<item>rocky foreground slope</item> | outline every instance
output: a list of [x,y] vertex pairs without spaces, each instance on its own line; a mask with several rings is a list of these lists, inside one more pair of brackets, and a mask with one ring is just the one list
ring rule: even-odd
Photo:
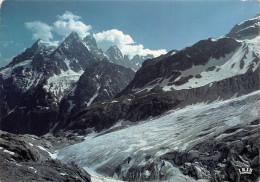
[[[19,135],[11,134],[6,132],[0,131],[0,181],[4,182],[31,181],[58,181],[62,182],[66,181],[91,182],[90,175],[86,171],[81,168],[75,163],[66,163],[57,159],[51,142],[48,141],[49,138],[41,138],[31,135]],[[57,142],[59,141],[65,143],[65,139],[53,138]]]

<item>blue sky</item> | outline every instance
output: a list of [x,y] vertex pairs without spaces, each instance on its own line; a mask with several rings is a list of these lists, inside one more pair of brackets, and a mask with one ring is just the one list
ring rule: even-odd
[[200,40],[210,37],[218,37],[228,33],[231,28],[237,23],[255,16],[259,12],[258,1],[241,1],[237,0],[231,1],[148,1],[14,1],[8,0],[3,2],[0,12],[1,19],[0,24],[0,67],[8,64],[12,57],[20,53],[26,48],[31,46],[37,38],[41,38],[53,42],[61,41],[71,31],[77,31],[82,37],[89,34],[95,36],[98,40],[98,45],[105,50],[109,45],[116,44],[122,49],[125,54],[132,55],[136,53],[144,54],[149,53],[157,54],[174,49],[180,49],[193,44]]

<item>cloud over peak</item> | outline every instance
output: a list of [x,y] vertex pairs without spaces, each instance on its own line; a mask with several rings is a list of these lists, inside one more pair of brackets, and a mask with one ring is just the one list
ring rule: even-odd
[[120,49],[121,48],[126,45],[131,44],[135,43],[134,42],[130,35],[125,35],[123,32],[116,29],[111,29],[113,30],[109,30],[101,32],[94,34],[93,35],[93,36],[96,40],[98,45],[101,49],[106,50],[111,46],[113,45],[117,45]]
[[29,22],[25,23],[26,28],[27,28],[31,31],[33,32],[33,38],[34,40],[41,39],[45,41],[50,41],[53,37],[53,35],[51,31],[52,31],[52,27],[42,22],[38,21],[32,21],[34,22]]
[[90,34],[89,31],[91,30],[91,26],[89,25],[84,24],[83,22],[79,20],[80,18],[80,17],[68,11],[66,11],[63,15],[59,16],[57,16],[58,18],[58,20],[53,23],[53,28],[56,33],[62,36],[68,36],[72,31],[77,32],[79,36],[83,38],[84,37]]
[[125,34],[121,31],[116,29],[111,29],[113,30],[109,30],[97,33],[93,35],[97,42],[98,47],[99,47],[104,51],[106,51],[110,46],[115,45],[121,50],[124,55],[128,55],[131,58],[137,54],[141,55],[142,56],[146,56],[147,54],[151,54],[155,56],[156,57],[162,54],[166,54],[167,53],[165,49],[157,50],[144,49],[144,46],[140,44],[138,44],[136,45],[134,41],[130,35]]

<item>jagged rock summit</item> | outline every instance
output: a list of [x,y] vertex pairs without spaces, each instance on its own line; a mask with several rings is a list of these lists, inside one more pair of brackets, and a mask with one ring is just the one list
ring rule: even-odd
[[100,49],[98,47],[95,38],[89,35],[83,39],[83,41],[86,45],[92,54],[96,57],[100,59],[107,59],[112,62],[119,65],[124,66],[124,67],[134,69],[132,70],[136,71],[141,67],[143,62],[147,59],[155,58],[154,57],[154,56],[149,54],[145,56],[135,55],[131,60],[127,55],[123,55],[123,54],[119,48],[115,45],[111,46],[104,52]]

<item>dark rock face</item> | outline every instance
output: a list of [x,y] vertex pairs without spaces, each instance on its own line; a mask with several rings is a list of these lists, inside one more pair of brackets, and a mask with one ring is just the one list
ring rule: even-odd
[[17,104],[11,112],[6,115],[2,117],[1,128],[6,131],[10,131],[14,133],[33,133],[39,135],[45,134],[49,131],[53,124],[53,122],[57,120],[57,116],[59,109],[57,105],[53,100],[53,97],[45,91],[42,87],[39,86],[27,93],[21,94],[19,100]]
[[113,46],[111,46],[105,53],[108,57],[109,60],[116,64],[121,65],[128,68],[132,66],[125,60],[123,55],[119,48],[115,45]]
[[51,144],[45,139],[30,135],[16,135],[0,131],[0,161],[1,159],[0,168],[0,180],[13,182],[18,181],[83,181],[81,182],[91,181],[90,176],[88,173],[74,163],[67,164],[67,163],[58,160],[51,157],[50,154],[53,153],[53,148]]
[[83,40],[84,43],[86,44],[90,51],[92,55],[93,55],[97,58],[103,60],[101,59],[107,58],[107,54],[106,56],[105,54],[102,50],[97,47],[97,44],[95,38],[91,36],[86,36]]
[[62,122],[67,115],[71,117],[82,110],[86,108],[93,103],[114,98],[116,94],[123,90],[130,82],[134,78],[134,73],[131,69],[112,63],[107,60],[102,61],[97,63],[87,68],[80,78],[76,85],[73,89],[61,102],[61,110],[60,115]]

